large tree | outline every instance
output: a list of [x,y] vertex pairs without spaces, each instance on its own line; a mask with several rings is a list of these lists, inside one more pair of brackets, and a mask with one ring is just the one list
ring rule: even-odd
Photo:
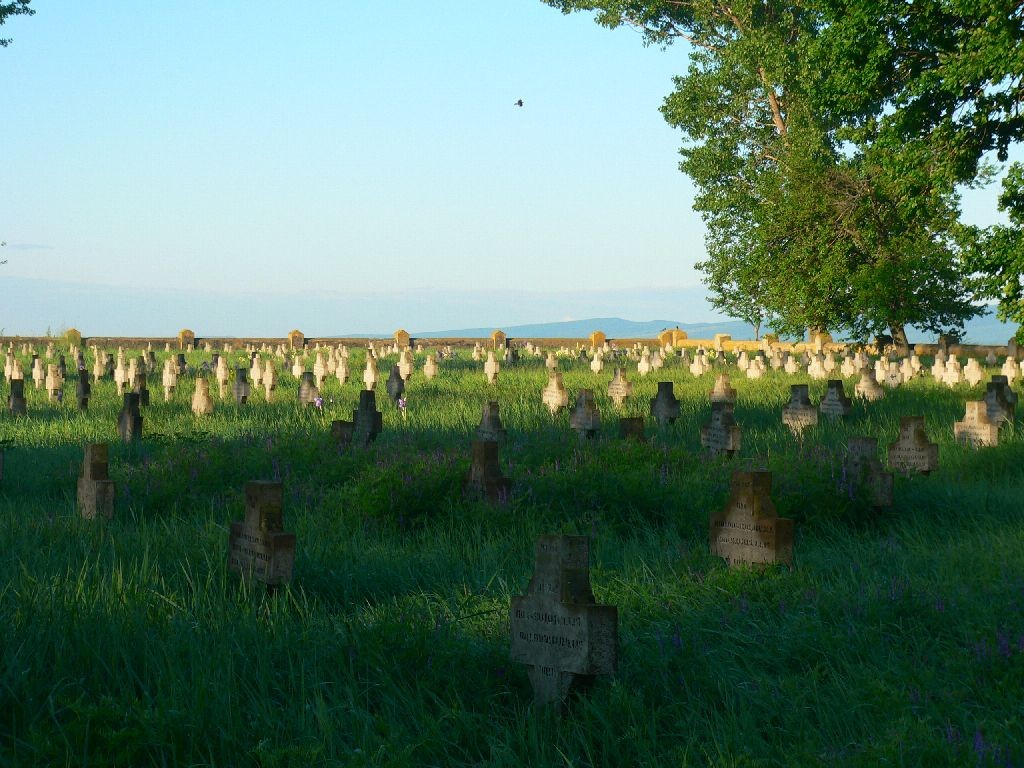
[[[1020,7],[1008,2],[857,0],[786,2],[775,0],[545,0],[565,12],[590,9],[605,26],[629,24],[643,31],[645,42],[665,45],[681,39],[690,44],[690,66],[662,107],[667,120],[685,134],[681,167],[697,185],[696,207],[708,223],[707,258],[700,264],[717,306],[734,313],[738,296],[746,295],[773,327],[790,332],[806,327],[840,328],[861,336],[886,329],[905,342],[904,326],[913,324],[937,331],[951,330],[977,312],[963,260],[966,246],[977,241],[959,222],[957,186],[985,176],[982,154],[1014,140],[1013,87],[1000,81],[998,72],[1014,74],[1013,61],[957,67],[963,48],[1017,52]],[[970,132],[983,118],[990,131],[981,139]],[[932,84],[935,77],[945,83],[941,98]]]
[[[20,15],[31,15],[35,13],[35,10],[29,7],[31,0],[9,0],[5,2],[0,1],[0,27],[4,24],[8,17]],[[11,41],[9,38],[0,38],[0,47],[5,47],[9,45]]]

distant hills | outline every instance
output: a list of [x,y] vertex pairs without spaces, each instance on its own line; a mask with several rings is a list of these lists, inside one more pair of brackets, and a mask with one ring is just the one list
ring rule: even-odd
[[[633,321],[617,318],[593,318],[589,319],[507,326],[501,328],[509,337],[544,338],[585,338],[596,330],[601,330],[610,338],[652,338],[665,329],[678,327],[694,338],[710,338],[719,333],[729,334],[738,339],[752,336],[752,330],[749,325],[740,321],[725,320],[720,322],[702,323],[685,323],[665,320]],[[474,328],[416,333],[411,334],[418,338],[472,338],[489,336],[495,328]]]

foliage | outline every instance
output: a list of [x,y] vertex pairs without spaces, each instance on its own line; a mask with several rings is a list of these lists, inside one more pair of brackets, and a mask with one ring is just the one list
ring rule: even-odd
[[[21,15],[33,15],[36,11],[29,7],[31,0],[8,0],[5,2],[0,1],[0,27],[4,24],[9,17]],[[0,47],[6,47],[12,42],[9,38],[0,38]]]

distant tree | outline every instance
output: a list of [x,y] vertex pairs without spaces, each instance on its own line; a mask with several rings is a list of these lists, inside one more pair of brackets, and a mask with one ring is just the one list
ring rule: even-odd
[[[36,11],[29,7],[31,0],[9,0],[5,2],[0,1],[0,27],[4,24],[8,17],[20,15],[33,15]],[[0,47],[6,47],[11,43],[11,39],[0,38]]]

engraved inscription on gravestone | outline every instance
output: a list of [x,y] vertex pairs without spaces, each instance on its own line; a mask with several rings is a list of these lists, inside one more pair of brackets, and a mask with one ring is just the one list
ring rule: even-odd
[[957,441],[975,447],[997,445],[999,440],[999,423],[993,423],[988,416],[987,404],[985,400],[965,402],[965,416],[963,420],[954,423],[954,436]]
[[771,472],[752,472],[736,471],[732,476],[731,495],[724,510],[710,515],[710,548],[712,554],[725,558],[731,566],[743,565],[762,566],[775,563],[791,564],[793,552],[793,520],[777,517],[774,505],[770,498]]
[[502,441],[507,433],[501,421],[498,401],[491,400],[484,404],[481,421],[476,431],[476,440],[481,441]]
[[528,672],[537,705],[564,704],[571,693],[584,693],[591,688],[598,674],[614,674],[617,666],[618,636],[618,618],[616,606],[597,605],[589,582],[589,542],[585,536],[543,536],[536,541],[534,573],[525,596],[512,597],[510,614],[511,636],[510,659],[529,666]]
[[700,432],[701,444],[710,454],[732,456],[741,448],[741,429],[734,421],[734,404],[728,401],[723,400],[712,403],[711,421],[701,426]]
[[228,564],[230,570],[272,586],[283,584],[291,579],[295,555],[295,534],[283,532],[283,486],[281,482],[253,481],[246,484],[245,493],[245,517],[243,521],[232,522],[230,527]]
[[791,389],[790,401],[784,406],[782,413],[782,420],[795,436],[799,437],[805,428],[817,425],[818,421],[818,410],[809,401],[808,384],[792,384]]
[[616,366],[614,376],[608,387],[607,394],[613,401],[617,407],[621,407],[625,400],[632,395],[633,390],[632,385],[626,378],[622,368]]
[[909,473],[912,469],[926,474],[938,468],[938,445],[928,441],[925,431],[923,416],[908,416],[900,418],[900,430],[898,440],[889,446],[887,456],[889,468]]
[[851,495],[863,489],[872,506],[876,508],[891,507],[893,500],[893,473],[885,472],[878,456],[878,440],[874,437],[850,437],[844,468],[845,481]]
[[593,438],[600,429],[600,415],[593,390],[587,389],[581,389],[578,394],[576,403],[570,414],[570,428],[577,432],[580,438]]
[[472,461],[464,481],[463,490],[466,495],[480,495],[490,502],[504,502],[509,498],[510,480],[502,475],[499,464],[499,447],[496,441],[488,440],[484,441],[474,440],[471,445]]
[[845,394],[842,380],[829,380],[825,395],[819,405],[819,412],[833,419],[839,419],[849,415],[852,408],[852,400]]

